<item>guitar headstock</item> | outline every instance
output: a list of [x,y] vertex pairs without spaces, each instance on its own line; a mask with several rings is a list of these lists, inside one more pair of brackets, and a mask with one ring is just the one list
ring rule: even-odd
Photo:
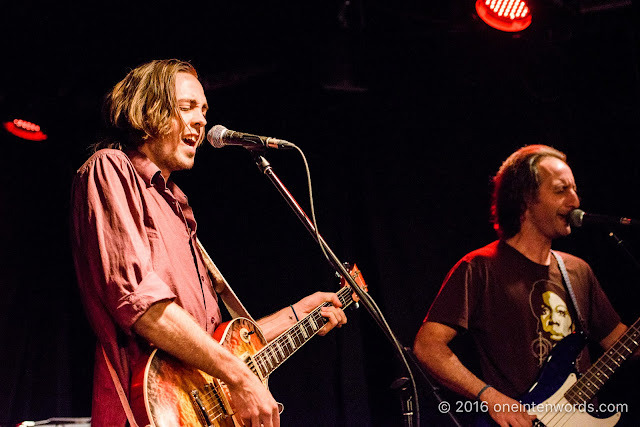
[[[345,266],[354,281],[360,288],[366,292],[368,292],[368,287],[365,281],[361,272],[355,263],[352,265],[345,263]],[[345,278],[341,276],[340,279],[340,283],[342,287],[346,286],[350,286],[350,285]],[[354,292],[354,301],[358,301],[357,295]]]

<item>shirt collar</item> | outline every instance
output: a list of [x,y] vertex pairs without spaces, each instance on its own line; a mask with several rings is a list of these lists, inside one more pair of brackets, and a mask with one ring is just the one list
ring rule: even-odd
[[143,153],[137,150],[131,150],[126,152],[138,174],[142,177],[148,187],[156,186],[159,191],[162,192],[168,189],[173,196],[183,205],[188,205],[188,198],[180,188],[171,180],[165,181],[158,166],[154,163]]
[[167,185],[158,166],[153,163],[146,155],[137,150],[130,150],[125,153],[130,159],[136,171],[144,180],[148,187],[161,182],[162,190]]

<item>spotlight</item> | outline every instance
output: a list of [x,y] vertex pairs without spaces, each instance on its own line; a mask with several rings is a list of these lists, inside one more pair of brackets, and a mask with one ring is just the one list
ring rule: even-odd
[[42,132],[40,126],[31,122],[25,120],[19,119],[15,119],[12,121],[4,122],[3,125],[6,130],[10,133],[22,139],[33,141],[42,141],[47,139],[49,137],[44,133]]
[[530,25],[532,17],[527,2],[523,0],[477,0],[475,6],[479,17],[486,23],[492,27],[502,31],[511,32],[515,32],[522,31]]

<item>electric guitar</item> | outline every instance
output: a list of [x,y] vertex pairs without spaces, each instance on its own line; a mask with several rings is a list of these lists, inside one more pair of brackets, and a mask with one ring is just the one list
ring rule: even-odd
[[[582,375],[578,378],[575,372],[575,361],[586,344],[586,338],[583,333],[575,333],[567,336],[554,347],[543,368],[537,381],[519,401],[527,407],[528,413],[537,415],[538,419],[533,422],[536,426],[597,426],[602,427],[615,425],[622,416],[619,412],[606,418],[597,418],[590,415],[585,409],[589,409],[589,402],[623,362],[629,358],[640,345],[640,318]],[[488,416],[483,416],[476,425],[480,426],[496,425]]]
[[[241,420],[235,418],[236,409],[230,398],[228,389],[224,382],[186,364],[156,348],[150,356],[143,373],[138,373],[132,382],[131,405],[136,420],[152,426],[200,426],[231,427],[243,425]],[[214,333],[214,337],[220,344],[246,363],[249,368],[257,375],[266,386],[269,375],[321,329],[328,322],[320,313],[321,308],[331,303],[324,303],[268,344],[258,325],[246,318],[239,317],[220,325]],[[344,278],[340,278],[343,287],[336,293],[344,309],[353,303],[353,291]],[[367,287],[358,268],[355,264],[349,272],[358,286],[367,291]]]

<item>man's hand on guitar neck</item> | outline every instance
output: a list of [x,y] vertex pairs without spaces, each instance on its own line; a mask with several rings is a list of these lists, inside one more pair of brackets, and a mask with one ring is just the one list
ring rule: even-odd
[[269,341],[273,340],[300,320],[304,318],[321,305],[327,302],[331,304],[331,306],[322,307],[319,313],[329,321],[319,330],[318,335],[325,335],[332,329],[336,327],[340,327],[347,322],[347,316],[341,308],[342,304],[335,293],[323,292],[318,291],[310,295],[291,305],[284,308],[273,314],[260,319],[257,322],[265,337]]
[[317,334],[324,337],[332,328],[339,327],[347,323],[347,316],[341,308],[342,304],[335,293],[323,292],[315,292],[292,305],[300,319],[306,316],[323,303],[328,302],[333,305],[321,307],[320,314],[328,320],[328,323],[323,326]]
[[488,413],[495,422],[502,427],[516,426],[520,427],[531,427],[532,421],[536,419],[536,415],[529,415],[521,404],[517,401],[505,395],[491,386],[482,393],[481,400],[487,404]]

